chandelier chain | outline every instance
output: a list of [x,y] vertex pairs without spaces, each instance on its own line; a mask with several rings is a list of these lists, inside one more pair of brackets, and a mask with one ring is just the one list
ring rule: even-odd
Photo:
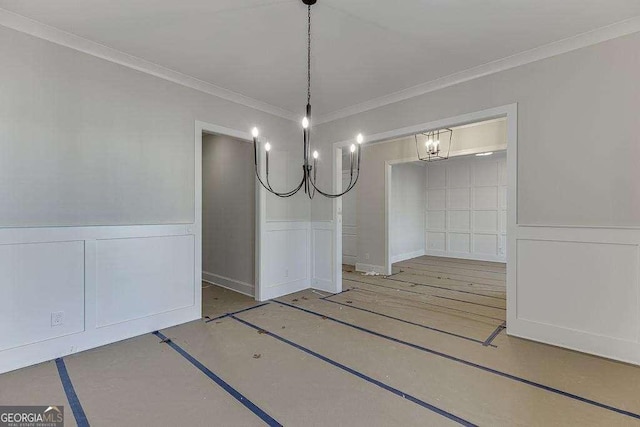
[[310,104],[311,96],[311,7],[309,4],[308,9],[308,18],[307,39],[308,41],[307,46],[307,104]]

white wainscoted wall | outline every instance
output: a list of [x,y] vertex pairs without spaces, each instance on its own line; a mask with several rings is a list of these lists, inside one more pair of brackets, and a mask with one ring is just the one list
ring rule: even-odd
[[[201,296],[196,278],[197,269],[195,224],[178,225],[79,227],[0,229],[0,297],[4,318],[0,325],[0,372],[6,371],[135,336],[143,333],[200,318],[201,314]],[[54,325],[54,316],[61,315],[61,325]]]
[[427,165],[426,184],[426,253],[430,255],[490,261],[506,262],[507,190],[506,154],[501,152],[489,156],[481,157],[471,156],[458,159],[451,158],[444,162],[431,163]]
[[587,352],[640,365],[640,229],[600,227],[573,227],[533,226],[518,224],[515,228],[515,237],[509,258],[512,264],[508,270],[508,325],[511,329],[510,334]]
[[262,257],[263,261],[261,265],[263,278],[260,291],[261,293],[260,300],[266,300],[308,288],[310,283],[311,241],[310,223],[306,221],[267,221],[263,232],[265,248]]
[[311,227],[312,243],[311,247],[312,253],[312,265],[311,280],[310,287],[329,292],[337,292],[334,279],[336,270],[341,269],[341,265],[335,265],[334,246],[333,244],[335,236],[334,221],[311,221]]

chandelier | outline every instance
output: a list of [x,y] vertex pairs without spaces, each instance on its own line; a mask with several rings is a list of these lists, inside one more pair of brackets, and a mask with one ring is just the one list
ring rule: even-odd
[[[414,135],[416,145],[416,149],[419,160],[427,162],[439,160],[444,160],[449,158],[453,132],[453,130],[448,128],[430,131],[420,134],[421,136],[425,137],[424,145],[426,154],[423,156],[419,147],[421,145],[418,141],[418,134]],[[441,148],[441,139],[448,140],[446,151]]]
[[[260,174],[257,155],[257,150],[259,131],[254,127],[252,131],[254,146],[254,158],[255,172],[257,179],[264,188],[276,196],[284,198],[293,196],[304,187],[304,191],[311,200],[315,196],[316,192],[328,198],[334,198],[342,196],[354,188],[358,180],[360,171],[361,145],[364,140],[363,134],[358,134],[356,138],[357,144],[350,145],[350,181],[346,189],[339,193],[331,193],[323,191],[317,187],[317,165],[319,154],[315,149],[311,155],[310,134],[311,111],[311,7],[318,0],[301,0],[307,7],[308,12],[307,21],[307,99],[305,114],[302,120],[303,136],[303,152],[302,177],[299,183],[293,188],[287,191],[277,191],[272,188],[269,178],[269,155],[272,145],[266,141],[264,148],[266,155],[265,167],[266,171],[264,178]],[[313,159],[311,164],[311,156]]]

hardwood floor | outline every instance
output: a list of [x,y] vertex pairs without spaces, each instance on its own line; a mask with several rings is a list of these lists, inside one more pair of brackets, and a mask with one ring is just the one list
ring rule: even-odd
[[[74,388],[89,423],[96,425],[193,425],[384,426],[495,425],[567,426],[640,425],[640,368],[617,362],[507,336],[505,332],[505,268],[503,264],[428,257],[421,257],[396,264],[392,276],[366,276],[345,267],[343,275],[344,292],[335,295],[309,290],[261,304],[238,294],[215,287],[203,289],[204,313],[208,318],[63,358]],[[0,404],[65,404],[68,425],[76,425],[53,361],[0,376]]]

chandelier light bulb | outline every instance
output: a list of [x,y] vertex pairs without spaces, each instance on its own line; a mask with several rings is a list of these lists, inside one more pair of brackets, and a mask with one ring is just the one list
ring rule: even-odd
[[255,126],[252,130],[252,134],[253,138],[257,138],[259,134],[258,128],[256,127]]
[[271,144],[267,142],[264,147],[266,152],[269,152],[271,149]]
[[355,152],[356,148],[355,144],[352,144],[350,147],[350,152],[353,153]]
[[356,138],[356,140],[358,144],[362,144],[364,140],[363,134],[359,133]]
[[314,151],[313,153],[313,157],[314,159],[318,159],[319,155],[318,151]]
[[302,120],[302,125],[304,129],[307,129],[309,126],[309,119],[305,116]]

